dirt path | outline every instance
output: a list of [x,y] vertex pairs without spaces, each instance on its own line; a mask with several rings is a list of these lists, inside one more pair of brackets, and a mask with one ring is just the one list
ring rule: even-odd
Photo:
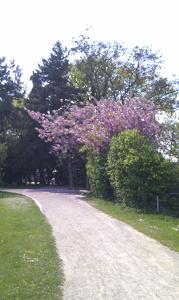
[[179,255],[153,240],[138,232],[131,227],[106,215],[92,207],[83,201],[77,193],[61,189],[45,189],[31,190],[12,190],[15,192],[21,193],[37,201],[52,227],[60,257],[63,261],[66,280],[64,286],[64,300],[153,300],[157,299],[164,300],[175,300],[179,299]]

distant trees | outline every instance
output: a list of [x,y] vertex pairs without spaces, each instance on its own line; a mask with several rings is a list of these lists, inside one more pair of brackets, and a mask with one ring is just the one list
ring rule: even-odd
[[17,111],[14,105],[14,100],[16,99],[17,100],[23,97],[24,93],[22,88],[21,77],[21,71],[18,66],[15,65],[14,61],[11,61],[9,66],[6,62],[6,61],[5,57],[1,57],[3,58],[0,58],[0,142],[2,143],[6,142],[8,137],[13,131],[13,124],[16,118],[16,115]]
[[[90,43],[87,36],[83,35],[75,42],[75,46],[71,49],[63,48],[59,41],[52,47],[52,52],[47,59],[43,59],[31,76],[33,86],[28,96],[25,97],[21,79],[21,71],[13,62],[8,66],[4,58],[0,59],[0,142],[7,145],[7,155],[4,170],[6,183],[25,183],[32,180],[44,184],[49,183],[52,177],[56,177],[56,182],[60,184],[68,184],[69,176],[71,185],[84,184],[86,158],[87,160],[87,172],[98,175],[97,169],[108,178],[107,171],[103,172],[102,162],[106,161],[111,139],[127,129],[131,130],[136,129],[146,138],[150,138],[150,144],[158,143],[160,136],[160,125],[155,119],[155,110],[173,111],[176,105],[177,86],[175,82],[171,82],[159,74],[162,63],[160,55],[145,47],[141,48],[136,47],[130,51],[117,42],[113,43],[96,42]],[[177,150],[177,128],[173,129],[168,136],[175,136],[175,140],[168,141],[168,145],[172,143],[172,151]],[[96,163],[96,169],[92,171],[92,162]],[[78,151],[85,145],[86,152]],[[32,119],[24,108],[31,112]],[[35,128],[39,127],[40,138]]]
[[167,143],[165,143],[166,148],[165,151],[166,155],[168,155],[174,161],[178,162],[179,165],[179,123],[178,121],[174,122],[169,121],[164,123],[165,129],[167,133],[168,137],[167,141],[169,142]]
[[[21,81],[21,71],[18,66],[16,66],[14,61],[12,61],[8,64],[3,56],[0,60],[0,142],[1,148],[0,153],[1,159],[3,159],[3,164],[0,166],[1,170],[1,174],[4,173],[4,181],[7,177],[11,177],[10,172],[12,160],[9,158],[13,156],[13,149],[15,148],[20,135],[23,130],[23,128],[19,126],[21,118],[21,112],[19,108],[16,104],[22,102],[23,102],[24,92],[23,85]],[[14,160],[17,158],[15,156]]]

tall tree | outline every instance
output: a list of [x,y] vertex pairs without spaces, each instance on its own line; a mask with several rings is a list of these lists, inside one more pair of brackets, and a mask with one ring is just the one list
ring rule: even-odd
[[[25,92],[21,80],[21,71],[18,66],[16,66],[14,61],[11,61],[8,65],[4,56],[0,60],[0,144],[5,145],[6,149],[6,160],[3,166],[4,179],[6,179],[9,175],[9,169],[11,166],[12,161],[11,160],[12,153],[12,149],[17,143],[22,130],[23,129],[19,127],[20,115],[21,114],[19,108],[14,104],[22,101],[23,103],[23,99]],[[14,157],[14,161],[17,159]],[[15,181],[14,177],[12,180]]]
[[[65,106],[69,106],[74,102],[78,101],[78,95],[79,89],[71,86],[69,82],[68,75],[70,69],[70,65],[68,57],[69,54],[67,49],[62,47],[62,44],[58,41],[53,47],[50,55],[48,59],[42,59],[42,64],[39,64],[38,69],[32,74],[31,78],[33,86],[28,98],[25,102],[25,105],[28,109],[44,113],[52,113],[53,110],[60,110]],[[58,162],[54,158],[49,156],[49,148],[51,147],[39,138],[34,128],[38,125],[32,119],[27,122],[27,137],[26,141],[28,148],[32,150],[25,154],[29,157],[29,161],[33,161],[33,166],[34,172],[37,168],[40,172],[41,176],[41,183],[43,183],[43,176],[44,170],[52,170],[57,169]],[[41,153],[40,157],[37,153]]]
[[126,96],[135,97],[143,97],[149,99],[156,104],[157,107],[164,110],[171,110],[175,104],[177,90],[173,82],[168,81],[167,78],[163,78],[160,74],[160,70],[162,66],[161,54],[157,53],[153,53],[152,50],[147,47],[140,48],[136,47],[129,51],[117,42],[113,43],[96,42],[90,43],[87,36],[83,35],[79,40],[75,41],[76,45],[72,50],[74,53],[78,53],[77,58],[72,67],[70,76],[71,82],[76,87],[84,88],[89,96],[92,96],[99,100],[101,97],[119,99],[124,103]]
[[24,92],[22,88],[21,75],[21,71],[18,66],[15,65],[14,61],[11,61],[9,67],[6,61],[5,57],[1,57],[3,58],[0,58],[0,140],[1,142],[5,142],[7,138],[7,137],[13,130],[12,122],[14,121],[17,112],[14,106],[13,100],[14,102],[14,100],[22,98],[24,94]]
[[67,49],[62,47],[62,44],[58,41],[54,46],[50,55],[49,59],[42,59],[42,64],[38,66],[38,68],[31,77],[31,80],[33,84],[33,87],[29,95],[29,98],[26,102],[26,106],[31,109],[45,113],[47,112],[51,112],[54,110],[59,109],[70,102],[77,100],[78,89],[70,86],[68,78],[68,74],[70,66],[68,58],[68,53]]

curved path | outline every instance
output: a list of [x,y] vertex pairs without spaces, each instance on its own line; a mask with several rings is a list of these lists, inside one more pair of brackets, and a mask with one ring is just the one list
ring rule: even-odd
[[153,300],[157,299],[164,300],[175,300],[179,299],[179,258],[178,254],[163,246],[154,240],[143,235],[124,223],[116,220],[95,209],[82,200],[76,192],[63,189],[49,188],[43,189],[25,189],[21,190],[15,189],[11,191],[23,194],[35,200],[52,226],[60,258],[63,260],[65,277],[64,292],[64,300]]

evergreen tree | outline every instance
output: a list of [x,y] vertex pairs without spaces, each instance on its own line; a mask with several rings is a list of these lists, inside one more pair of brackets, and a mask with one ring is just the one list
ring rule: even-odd
[[[68,58],[68,53],[67,49],[62,47],[62,44],[58,41],[54,46],[48,59],[42,59],[42,64],[38,66],[38,69],[32,74],[31,79],[33,86],[28,98],[25,102],[25,105],[28,109],[44,113],[50,113],[54,110],[58,110],[75,102],[78,101],[78,95],[79,89],[70,86],[68,76],[70,65]],[[25,117],[27,118],[26,125],[26,136],[22,139],[25,139],[28,150],[24,148],[24,159],[29,162],[31,162],[31,173],[40,172],[40,183],[43,184],[49,180],[44,180],[45,173],[52,177],[52,172],[58,169],[58,162],[53,155],[49,155],[51,145],[50,143],[46,143],[39,138],[35,129],[37,125],[35,121],[29,119],[29,115]]]
[[[3,168],[0,172],[4,174],[4,181],[10,175],[9,170],[12,166],[12,159],[11,161],[12,154],[12,150],[16,145],[23,129],[19,127],[21,116],[21,112],[17,104],[23,102],[23,98],[25,92],[22,87],[21,76],[21,71],[18,66],[15,65],[14,61],[11,61],[9,65],[6,62],[5,56],[0,59],[0,143],[6,147],[6,155],[4,159]],[[17,157],[15,155],[14,160],[15,163]],[[17,180],[14,177],[12,180],[13,181]]]
[[13,132],[13,128],[12,124],[16,118],[16,115],[17,111],[14,105],[14,100],[22,98],[24,95],[24,91],[22,90],[21,75],[21,71],[18,66],[15,65],[14,61],[11,62],[9,67],[5,61],[5,57],[1,57],[3,58],[0,58],[0,142],[5,143],[10,134]]
[[30,93],[29,98],[26,102],[26,106],[32,110],[39,111],[44,113],[59,109],[65,105],[67,105],[71,102],[77,100],[79,89],[70,86],[68,78],[68,74],[70,67],[68,56],[68,52],[66,48],[62,48],[62,44],[58,41],[54,46],[50,55],[49,59],[42,59],[42,63],[39,67],[33,74],[31,77],[31,80],[33,84],[33,87]]

